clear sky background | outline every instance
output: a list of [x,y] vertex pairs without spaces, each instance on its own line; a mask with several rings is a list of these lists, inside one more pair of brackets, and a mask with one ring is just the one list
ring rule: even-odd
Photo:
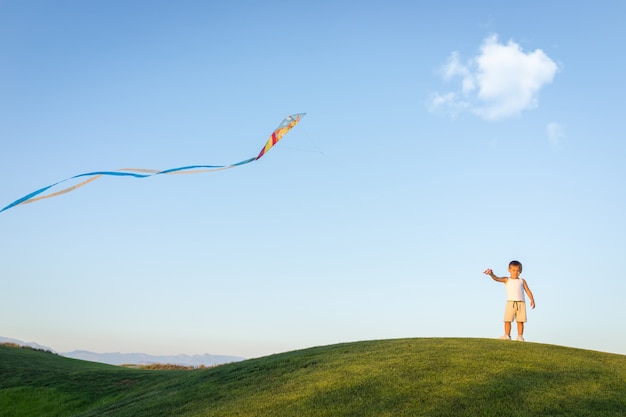
[[502,277],[510,260],[518,259],[537,303],[525,328],[527,341],[626,354],[622,308],[626,287],[622,271],[626,252],[626,168],[624,6],[621,2],[528,1],[523,3],[444,1],[315,1],[0,1],[0,207],[37,189],[83,172],[129,167],[163,169],[195,164],[230,164],[256,155],[270,134],[287,114],[306,112],[306,117],[267,155],[255,163],[215,173],[147,178],[102,178],[72,193],[10,209],[0,214],[0,335],[69,351],[223,354],[251,357],[340,342],[409,337],[496,338],[502,334],[505,288],[482,273],[488,267]]

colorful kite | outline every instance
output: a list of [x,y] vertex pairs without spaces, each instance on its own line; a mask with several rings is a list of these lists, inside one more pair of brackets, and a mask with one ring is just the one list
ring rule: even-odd
[[[145,178],[157,175],[166,174],[193,174],[228,169],[247,164],[258,160],[266,153],[277,143],[304,117],[305,113],[288,115],[273,132],[260,152],[257,156],[229,165],[195,165],[175,168],[164,170],[144,169],[124,168],[113,171],[99,171],[80,174],[55,183],[35,191],[17,200],[0,210],[0,213],[13,207],[19,205],[26,204],[67,193],[85,185],[103,176],[125,176],[139,178]],[[44,195],[39,195],[64,182],[80,178],[88,178],[77,184],[59,191]]]

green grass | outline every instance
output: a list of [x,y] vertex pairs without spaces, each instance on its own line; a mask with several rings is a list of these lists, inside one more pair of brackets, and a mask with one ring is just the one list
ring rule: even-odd
[[225,365],[210,369],[185,371],[137,370],[69,359],[46,353],[0,346],[0,416],[135,416],[264,416],[306,417],[377,416],[626,416],[626,356],[547,345],[480,339],[399,339],[341,344],[297,351]]

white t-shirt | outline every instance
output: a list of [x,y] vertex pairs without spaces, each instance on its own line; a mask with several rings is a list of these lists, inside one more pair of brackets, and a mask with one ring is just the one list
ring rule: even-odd
[[505,285],[506,289],[507,301],[525,301],[524,292],[524,280],[520,278],[514,279],[509,278]]

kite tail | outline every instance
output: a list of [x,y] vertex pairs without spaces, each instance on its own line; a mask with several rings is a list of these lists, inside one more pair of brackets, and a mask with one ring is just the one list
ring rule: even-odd
[[[294,127],[306,113],[288,115],[274,131],[257,157],[250,158],[228,165],[194,165],[168,169],[164,170],[124,168],[113,171],[100,171],[81,174],[71,177],[35,191],[13,202],[0,210],[0,213],[18,205],[28,204],[37,201],[53,197],[73,191],[103,176],[122,176],[138,178],[145,178],[157,175],[172,174],[192,174],[229,169],[250,163],[259,159],[284,137],[286,133]],[[90,177],[75,185],[49,194],[41,195],[50,189],[64,182],[83,177]]]

